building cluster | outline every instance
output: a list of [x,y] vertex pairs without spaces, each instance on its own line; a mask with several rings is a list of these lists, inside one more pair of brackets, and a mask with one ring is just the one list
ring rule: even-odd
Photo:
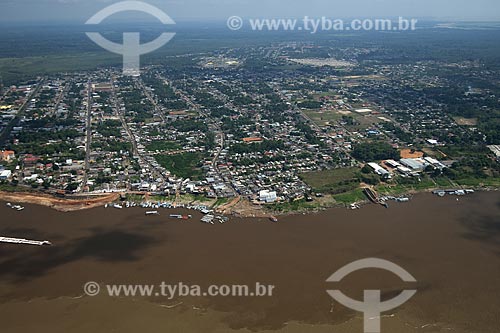
[[[354,148],[362,142],[385,142],[398,149],[416,144],[433,149],[474,132],[459,125],[443,110],[445,103],[418,93],[419,89],[445,87],[450,81],[431,74],[441,64],[430,61],[416,64],[380,65],[376,62],[364,68],[355,59],[374,50],[353,48],[329,49],[338,59],[326,59],[313,56],[326,50],[312,44],[291,42],[262,47],[218,51],[211,55],[197,58],[193,65],[196,75],[189,75],[174,68],[152,66],[145,68],[141,77],[125,77],[117,69],[102,69],[90,72],[55,75],[6,89],[0,102],[0,129],[3,137],[1,180],[15,181],[23,185],[68,193],[149,192],[175,196],[185,194],[215,198],[242,196],[258,204],[303,199],[312,191],[300,175],[327,169],[361,166],[352,156]],[[442,170],[448,164],[431,157],[405,156],[399,160],[375,161],[367,164],[382,179],[416,176],[431,169]],[[301,71],[264,71],[257,73],[245,67],[248,58],[262,59],[268,66],[292,67],[303,66]],[[467,99],[481,99],[486,92],[471,87],[463,96]],[[498,153],[498,146],[489,146],[492,151]],[[358,71],[370,73],[360,75],[350,74]]]
[[383,179],[391,179],[396,172],[402,177],[418,177],[423,172],[430,169],[435,170],[442,170],[447,167],[446,165],[434,158],[430,157],[423,157],[421,158],[403,158],[397,161],[391,159],[382,161],[382,165],[374,162],[371,162],[367,164],[373,171]]

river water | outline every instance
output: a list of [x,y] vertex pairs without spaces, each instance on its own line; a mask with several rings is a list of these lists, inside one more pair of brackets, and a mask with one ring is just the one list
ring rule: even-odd
[[[181,210],[162,210],[160,216],[144,216],[144,209],[134,208],[120,210],[100,208],[77,212],[61,213],[45,207],[29,205],[20,213],[0,203],[0,236],[18,237],[39,240],[50,240],[54,246],[41,247],[0,243],[0,312],[1,332],[247,332],[363,332],[363,314],[341,306],[325,292],[336,288],[353,298],[362,300],[364,289],[380,289],[384,299],[390,299],[406,289],[418,289],[417,294],[402,306],[382,314],[382,332],[466,332],[495,333],[500,331],[500,196],[498,192],[482,192],[459,198],[451,196],[440,198],[427,194],[416,195],[410,203],[392,203],[389,209],[370,204],[359,210],[333,209],[315,214],[282,217],[277,224],[264,219],[231,219],[227,224],[207,225],[200,222],[198,213],[189,221],[168,219],[168,213],[186,213]],[[273,295],[262,297],[111,297],[102,292],[94,298],[84,295],[83,286],[88,280],[102,284],[174,284],[199,285],[205,288],[211,285],[261,283],[275,286]],[[391,260],[416,277],[417,283],[405,283],[393,274],[377,269],[367,269],[353,273],[337,284],[325,281],[337,270],[350,262],[369,257]]]

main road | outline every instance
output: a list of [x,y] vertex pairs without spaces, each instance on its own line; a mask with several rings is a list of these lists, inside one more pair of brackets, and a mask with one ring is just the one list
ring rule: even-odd
[[85,152],[86,150],[84,165],[84,175],[81,186],[80,192],[83,192],[87,184],[88,180],[88,176],[90,169],[90,159],[91,147],[92,131],[91,127],[92,123],[91,124],[92,112],[92,84],[90,78],[87,83],[87,105],[86,128],[86,139]]
[[162,178],[166,182],[168,182],[168,176],[159,169],[152,165],[140,152],[138,148],[138,144],[136,138],[134,134],[130,128],[125,118],[125,115],[120,106],[116,93],[115,82],[114,76],[111,77],[112,93],[112,97],[115,109],[115,113],[120,119],[122,126],[125,130],[130,139],[132,146],[132,152],[134,157],[138,159],[141,167],[145,166],[153,172],[153,176],[157,178]]

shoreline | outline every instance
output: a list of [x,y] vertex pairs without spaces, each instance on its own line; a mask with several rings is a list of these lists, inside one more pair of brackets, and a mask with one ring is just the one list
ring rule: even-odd
[[[16,192],[10,192],[0,191],[0,201],[11,202],[21,204],[33,204],[48,207],[60,212],[68,212],[79,211],[99,207],[103,205],[112,203],[120,200],[121,193],[113,193],[82,195],[59,197],[50,194],[24,191]],[[240,218],[267,218],[272,215],[281,216],[281,217],[300,214],[315,214],[330,209],[335,209],[339,208],[350,209],[350,203],[344,203],[335,201],[313,207],[304,208],[295,210],[276,211],[265,205],[255,205],[239,197],[237,203],[226,208],[227,204],[210,207],[216,212],[226,216],[232,216]],[[401,193],[397,196],[411,196],[422,193],[430,193],[441,188],[429,188],[431,189],[413,190]],[[470,187],[476,191],[488,192],[493,191],[498,191],[498,188],[488,187]],[[370,200],[366,199],[351,203],[359,208],[371,204]],[[207,202],[196,200],[185,202],[182,201],[178,203],[196,205],[209,205]],[[148,202],[149,193],[144,193],[144,199],[138,202],[134,200],[133,201],[139,204],[142,202]],[[384,193],[379,196],[390,196],[390,194]]]
[[33,204],[48,207],[61,212],[67,212],[78,211],[98,207],[110,201],[114,201],[119,198],[119,194],[114,193],[100,196],[74,197],[74,199],[63,198],[59,198],[50,194],[29,192],[6,192],[0,191],[0,200],[10,202],[26,204]]

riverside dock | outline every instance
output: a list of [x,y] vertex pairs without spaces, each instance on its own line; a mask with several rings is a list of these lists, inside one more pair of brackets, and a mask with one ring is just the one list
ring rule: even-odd
[[388,208],[388,204],[383,200],[380,199],[375,191],[370,188],[364,188],[363,191],[365,194],[370,200],[371,201],[376,204],[379,204],[387,208]]
[[51,245],[53,244],[49,241],[42,241],[23,239],[18,238],[4,237],[0,236],[0,243],[4,243],[21,244],[29,245],[44,246]]

